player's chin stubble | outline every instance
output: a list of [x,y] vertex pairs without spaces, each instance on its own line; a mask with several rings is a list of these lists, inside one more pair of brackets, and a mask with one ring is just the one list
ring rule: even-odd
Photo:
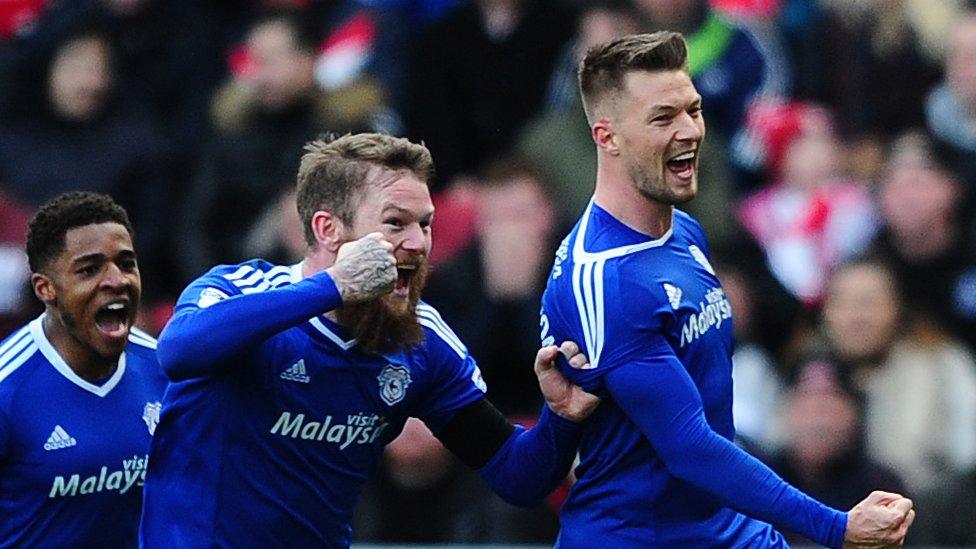
[[368,302],[345,305],[337,310],[337,317],[341,325],[349,327],[360,348],[365,351],[380,354],[409,348],[421,343],[425,335],[417,317],[416,308],[420,299],[421,291],[425,285],[430,268],[428,263],[425,259],[420,261],[410,283],[409,297],[406,308],[394,303],[395,298],[389,294]]

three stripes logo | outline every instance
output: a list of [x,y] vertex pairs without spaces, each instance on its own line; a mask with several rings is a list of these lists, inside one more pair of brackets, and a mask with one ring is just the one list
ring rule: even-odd
[[303,383],[310,383],[310,378],[307,374],[303,358],[300,360],[284,371],[280,375],[281,378],[285,380]]
[[669,302],[673,309],[677,310],[679,308],[681,299],[683,293],[681,289],[671,284],[667,283],[663,283],[663,286],[666,292]]
[[75,438],[70,436],[60,425],[56,425],[54,429],[43,446],[45,450],[50,451],[62,449],[78,445]]

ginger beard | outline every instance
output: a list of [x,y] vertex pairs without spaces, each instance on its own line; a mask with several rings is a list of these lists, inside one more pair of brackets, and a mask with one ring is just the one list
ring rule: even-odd
[[359,347],[365,351],[380,354],[409,348],[420,344],[424,338],[424,331],[417,317],[416,309],[420,299],[421,292],[426,283],[430,268],[426,255],[407,261],[401,261],[400,265],[416,266],[412,270],[398,269],[398,285],[407,284],[408,292],[406,298],[391,293],[385,294],[376,299],[366,302],[344,305],[336,311],[338,322],[350,329]]

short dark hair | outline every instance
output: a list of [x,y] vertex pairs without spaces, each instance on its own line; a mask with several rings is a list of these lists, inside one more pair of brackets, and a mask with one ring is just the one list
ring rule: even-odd
[[433,161],[429,150],[422,144],[413,143],[405,138],[376,133],[343,134],[340,138],[330,134],[305,145],[305,153],[302,157],[297,179],[297,206],[308,245],[314,245],[316,240],[310,224],[315,211],[324,210],[334,213],[344,224],[352,224],[360,193],[374,177],[374,172],[377,168],[389,170],[410,170],[421,182],[428,183],[433,176]]
[[687,61],[687,45],[683,36],[679,33],[668,31],[659,31],[653,33],[624,36],[590,48],[579,65],[578,76],[583,103],[588,118],[592,122],[594,105],[610,94],[617,93],[623,89],[625,74],[631,71],[649,71],[688,70]]
[[117,223],[125,227],[129,234],[133,236],[133,229],[126,211],[108,195],[90,192],[76,191],[62,194],[43,204],[28,225],[26,249],[31,272],[40,272],[64,250],[66,233],[73,228],[102,223]]

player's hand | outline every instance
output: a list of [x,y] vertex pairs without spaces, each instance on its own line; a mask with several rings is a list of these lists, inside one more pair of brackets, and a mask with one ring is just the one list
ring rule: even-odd
[[553,346],[543,347],[538,351],[535,361],[534,369],[538,379],[541,391],[547,404],[554,413],[568,420],[579,422],[587,418],[596,408],[600,401],[598,397],[585,391],[565,378],[556,366],[556,359],[560,351],[574,368],[583,368],[589,364],[586,357],[575,343],[566,341],[559,347]]
[[393,245],[382,237],[381,233],[373,232],[355,241],[343,244],[338,251],[335,263],[326,270],[335,282],[344,303],[352,303],[370,300],[393,290],[397,276],[396,259],[393,253]]
[[849,511],[844,543],[844,549],[868,549],[892,547],[901,547],[915,516],[912,500],[894,493],[875,491]]

